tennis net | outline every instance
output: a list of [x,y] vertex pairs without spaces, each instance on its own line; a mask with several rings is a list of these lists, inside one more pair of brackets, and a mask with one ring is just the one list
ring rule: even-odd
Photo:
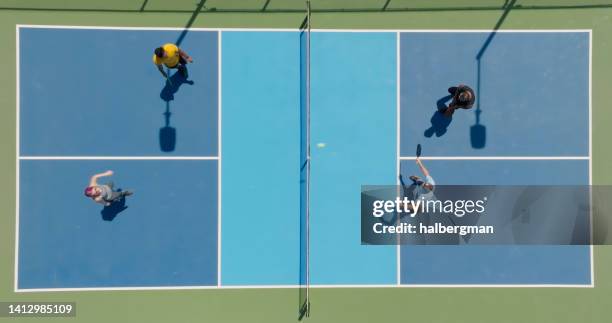
[[299,319],[309,316],[310,306],[310,274],[309,270],[310,258],[310,245],[309,236],[310,214],[309,202],[310,200],[310,156],[310,1],[306,0],[306,15],[300,29],[300,142],[300,254],[299,283],[300,287],[299,292]]

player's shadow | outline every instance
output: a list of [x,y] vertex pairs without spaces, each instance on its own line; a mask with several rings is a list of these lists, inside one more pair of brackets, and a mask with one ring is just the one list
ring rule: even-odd
[[164,87],[160,93],[160,98],[164,101],[168,102],[174,100],[174,96],[179,90],[182,85],[185,84],[193,85],[195,81],[188,80],[178,71],[169,77],[170,82],[166,82]]
[[[112,203],[108,206],[106,206],[102,209],[101,214],[103,220],[106,221],[113,221],[117,216],[120,213],[127,209],[125,197],[122,197],[122,198]],[[122,191],[119,188],[118,192]]]
[[170,118],[172,114],[170,111],[170,101],[174,100],[174,96],[180,89],[181,85],[185,84],[193,85],[194,82],[186,79],[180,72],[175,72],[170,78],[170,82],[167,82],[163,89],[161,90],[160,97],[165,102],[166,110],[163,114],[164,116],[164,126],[159,131],[159,143],[161,151],[166,152],[171,152],[175,150],[176,140],[176,129],[170,126]]
[[452,116],[448,117],[444,116],[443,112],[447,107],[446,103],[452,98],[452,95],[448,95],[441,98],[437,101],[437,109],[432,116],[430,120],[431,124],[430,128],[424,131],[424,136],[428,138],[432,137],[435,134],[437,138],[443,136],[447,131],[448,127],[452,121]]
[[[411,200],[414,195],[414,193],[417,187],[420,183],[411,179],[410,178],[409,184],[405,182],[402,174],[400,174],[399,178],[401,189],[401,198],[407,197]],[[388,225],[393,225],[395,224],[408,214],[406,213],[389,212],[384,214],[380,219],[380,221]]]

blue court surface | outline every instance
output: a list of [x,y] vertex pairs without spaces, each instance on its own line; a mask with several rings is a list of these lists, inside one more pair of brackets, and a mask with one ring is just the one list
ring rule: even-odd
[[[20,245],[19,288],[149,286],[217,285],[217,161],[165,161],[155,160],[139,161],[25,160],[21,162],[20,209]],[[135,195],[126,198],[125,205],[115,205],[105,209],[85,198],[72,199],[73,195],[80,197],[90,175],[108,168],[116,172],[112,179],[116,188],[135,189]]]
[[[19,34],[19,182],[17,290],[52,290],[64,288],[274,287],[295,286],[300,283],[300,173],[301,157],[300,108],[304,101],[303,41],[298,31],[164,30],[55,28],[20,27]],[[507,285],[589,285],[593,283],[590,246],[369,246],[360,244],[360,190],[362,185],[395,185],[400,172],[404,177],[419,172],[414,162],[414,146],[422,143],[424,162],[438,184],[573,185],[590,183],[589,73],[589,32],[383,32],[313,31],[311,42],[311,77],[310,278],[314,286]],[[180,47],[194,57],[187,79],[175,73],[169,86],[152,63],[153,48],[180,40]],[[113,181],[116,188],[135,190],[124,204],[104,209],[82,195],[90,176],[109,169],[116,173],[100,182]],[[480,100],[474,110],[459,110],[448,120],[437,115],[438,104],[448,95],[447,88],[461,82],[474,88]],[[49,64],[46,50],[60,44],[76,58],[59,65]],[[571,96],[542,94],[572,92]]]
[[[402,246],[400,258],[402,284],[550,284],[585,285],[591,283],[590,246],[533,246]],[[537,160],[512,160],[508,161],[494,160],[433,160],[424,162],[431,174],[438,184],[459,185],[466,183],[485,185],[524,185],[528,183],[535,185],[588,185],[588,161],[582,160]],[[403,160],[400,167],[402,175],[406,177],[420,172],[413,160]]]
[[[565,33],[514,33],[500,32],[487,44],[488,33],[403,33],[400,38],[400,82],[401,86],[400,149],[402,156],[412,156],[417,142],[427,147],[425,154],[431,156],[588,156],[589,121],[589,32]],[[478,124],[486,128],[486,138],[474,138],[469,129],[477,123],[475,109],[455,113],[452,118],[442,118],[438,111],[438,103],[449,96],[447,89],[460,83],[469,85],[476,91],[481,112]],[[472,150],[472,141],[484,140],[483,148]],[[476,57],[481,49],[480,73]]]
[[[20,120],[23,126],[20,133],[21,156],[154,156],[160,154],[159,129],[167,125],[163,114],[168,106],[170,114],[169,126],[176,128],[176,145],[172,154],[179,156],[218,156],[218,34],[214,32],[189,33],[183,40],[182,48],[198,60],[189,68],[189,82],[175,74],[171,87],[166,85],[152,62],[152,49],[166,42],[175,42],[181,32],[159,31],[136,31],[21,28],[20,33]],[[50,64],[47,52],[59,44],[77,58],[59,64]]]

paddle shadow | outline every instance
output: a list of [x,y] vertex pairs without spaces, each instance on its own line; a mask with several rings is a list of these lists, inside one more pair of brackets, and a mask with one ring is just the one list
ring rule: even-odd
[[159,143],[161,151],[166,152],[171,152],[175,150],[176,140],[176,129],[170,126],[170,118],[172,114],[170,111],[170,106],[169,101],[166,101],[166,110],[163,115],[164,115],[165,124],[159,131]]
[[443,112],[447,107],[446,102],[452,99],[452,95],[448,95],[441,98],[437,101],[437,109],[432,116],[430,120],[431,125],[428,129],[424,131],[424,136],[428,138],[432,137],[435,134],[437,138],[443,136],[447,131],[448,127],[452,121],[452,116],[448,117],[444,116]]
[[477,149],[483,149],[486,144],[486,127],[480,123],[481,108],[480,99],[481,95],[482,97],[481,84],[482,79],[481,74],[483,57],[495,37],[512,9],[514,9],[517,0],[505,0],[503,6],[502,5],[503,12],[493,28],[492,32],[489,34],[476,56],[477,66],[477,84],[476,88],[477,98],[475,116],[476,114],[476,122],[470,129],[470,140],[472,148]]
[[[112,203],[108,206],[105,206],[100,213],[101,213],[102,219],[105,221],[112,221],[122,212],[128,208],[129,207],[125,205],[126,203],[125,197],[122,197],[122,198]],[[122,191],[119,188],[118,192]]]
[[472,148],[477,149],[483,149],[486,145],[486,126],[480,123],[480,117],[481,111],[479,106],[475,111],[476,119],[476,123],[470,127],[470,139]]

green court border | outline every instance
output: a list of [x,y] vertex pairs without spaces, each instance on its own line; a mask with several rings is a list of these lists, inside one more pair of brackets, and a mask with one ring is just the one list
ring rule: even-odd
[[[612,246],[596,246],[595,251],[595,288],[421,288],[311,289],[311,322],[366,322],[390,320],[426,322],[607,322],[612,311],[609,305],[612,294]],[[76,322],[247,322],[297,322],[298,289],[201,290],[13,293],[15,206],[15,192],[9,190],[0,196],[0,257],[0,301],[77,301],[77,317],[69,320]],[[606,105],[612,77],[612,9],[608,8],[588,9],[522,10],[511,11],[501,29],[593,29],[592,128],[593,184],[612,184],[612,153],[608,141],[612,133],[608,126],[612,120],[612,112]],[[0,178],[12,187],[15,182],[16,120],[15,27],[19,24],[161,27],[183,27],[190,18],[190,13],[134,13],[14,11],[4,11],[0,12],[0,37],[3,41],[5,56],[0,65],[4,72],[0,80],[0,105],[5,113],[0,123],[0,140],[4,153],[0,159]],[[361,13],[313,13],[313,27],[319,29],[493,29],[503,10]],[[298,28],[304,14],[279,14],[200,13],[192,27],[255,28]],[[42,319],[23,319],[18,322],[37,322]],[[121,0],[107,0],[113,4]]]

